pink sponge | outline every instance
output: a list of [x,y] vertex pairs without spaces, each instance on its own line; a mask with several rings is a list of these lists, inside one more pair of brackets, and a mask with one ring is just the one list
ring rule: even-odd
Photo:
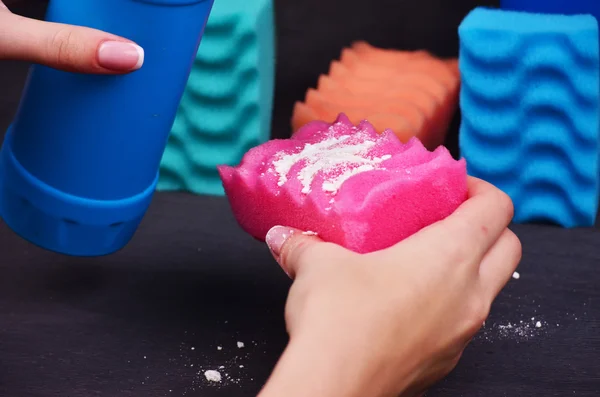
[[237,220],[243,229],[256,238],[264,241],[267,232],[272,226],[283,225],[317,233],[323,240],[336,243],[359,253],[366,253],[389,247],[425,227],[448,216],[467,198],[466,161],[453,159],[445,147],[441,147],[430,153],[416,137],[403,144],[390,129],[378,134],[369,122],[363,121],[355,127],[344,114],[340,114],[332,124],[319,121],[310,122],[298,130],[291,139],[270,141],[248,151],[238,167],[218,166],[225,191]]

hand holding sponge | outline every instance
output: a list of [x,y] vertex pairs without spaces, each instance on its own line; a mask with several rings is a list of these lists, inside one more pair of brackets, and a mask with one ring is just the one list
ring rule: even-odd
[[466,161],[453,159],[445,147],[440,147],[433,152],[427,151],[418,139],[411,139],[403,144],[390,129],[379,134],[369,122],[363,121],[356,126],[342,113],[331,123],[314,121],[299,129],[291,139],[270,141],[250,150],[237,167],[219,166],[219,172],[234,215],[243,229],[256,238],[263,241],[269,229],[277,224],[315,232],[326,241],[339,244],[358,253],[365,253],[387,248],[425,227],[450,215],[467,197]]

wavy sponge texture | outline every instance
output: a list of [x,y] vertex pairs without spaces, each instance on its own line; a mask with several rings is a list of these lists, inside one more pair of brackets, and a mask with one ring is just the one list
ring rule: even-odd
[[459,138],[461,153],[467,161],[469,174],[487,180],[506,192],[515,204],[515,223],[538,222],[551,222],[565,227],[590,226],[594,224],[598,206],[599,174],[599,50],[597,21],[591,16],[571,16],[534,14],[479,8],[472,11],[459,26],[460,46],[459,68],[462,80],[460,100],[462,122]]
[[441,146],[433,152],[428,151],[416,137],[403,144],[390,129],[379,134],[369,122],[362,122],[356,126],[343,114],[331,124],[321,121],[310,122],[296,132],[291,139],[270,141],[250,150],[237,167],[223,166],[219,168],[227,196],[235,216],[242,228],[257,239],[263,240],[271,226],[284,225],[317,233],[322,239],[339,244],[358,253],[367,253],[388,247],[429,225],[450,215],[467,197],[467,181],[465,160],[453,160],[447,149]]
[[216,169],[217,164],[237,164],[248,149],[269,140],[274,87],[275,38],[272,0],[224,0],[215,2],[176,117],[160,167],[158,190],[182,190],[200,194],[223,195],[223,188]]
[[374,47],[365,42],[355,42],[351,47],[343,49],[339,61],[333,61],[330,66],[329,74],[320,76],[316,89],[309,89],[303,101],[295,104],[292,120],[292,129],[296,130],[310,121],[320,120],[332,122],[341,111],[346,114],[352,122],[357,123],[367,118],[379,133],[387,129],[392,129],[404,143],[416,135],[429,150],[443,144],[449,124],[457,108],[460,82],[457,59],[441,60],[424,51],[407,51],[384,49]]

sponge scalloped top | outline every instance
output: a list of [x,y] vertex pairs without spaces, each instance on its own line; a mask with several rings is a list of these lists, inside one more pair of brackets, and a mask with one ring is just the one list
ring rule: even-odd
[[444,146],[430,153],[415,137],[404,145],[390,129],[378,134],[366,120],[354,126],[342,113],[333,123],[314,121],[299,129],[291,139],[270,141],[248,151],[238,167],[219,166],[219,172],[228,198],[236,218],[242,228],[257,239],[263,240],[271,226],[284,225],[317,233],[322,239],[339,244],[360,254],[386,248],[452,213],[467,198],[466,165],[464,160],[454,160]]

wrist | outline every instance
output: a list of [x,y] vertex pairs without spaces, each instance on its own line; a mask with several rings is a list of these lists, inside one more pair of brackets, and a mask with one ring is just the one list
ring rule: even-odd
[[357,341],[350,342],[341,340],[338,335],[322,334],[317,337],[307,335],[292,338],[259,397],[322,397],[389,397],[399,395],[399,383],[405,385],[405,369],[392,364],[385,352],[378,352],[372,348],[370,343]]

